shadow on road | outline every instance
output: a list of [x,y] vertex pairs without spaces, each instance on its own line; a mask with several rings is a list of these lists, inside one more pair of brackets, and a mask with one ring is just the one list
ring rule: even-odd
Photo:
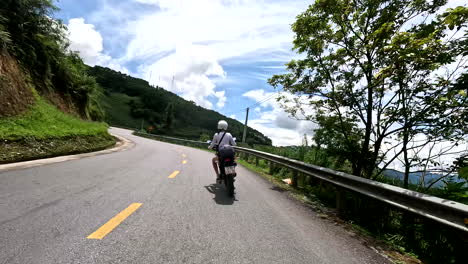
[[281,193],[286,192],[284,191],[288,191],[287,190],[277,186],[273,186],[273,187],[269,189],[276,191],[277,191]]
[[226,205],[231,205],[236,201],[235,197],[229,197],[223,185],[219,184],[210,184],[212,185],[204,186],[210,193],[214,194],[214,198],[213,199],[217,204]]

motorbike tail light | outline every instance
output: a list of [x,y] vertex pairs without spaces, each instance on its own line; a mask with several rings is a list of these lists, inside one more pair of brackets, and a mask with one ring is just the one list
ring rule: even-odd
[[231,161],[231,159],[224,159],[225,162],[227,162]]

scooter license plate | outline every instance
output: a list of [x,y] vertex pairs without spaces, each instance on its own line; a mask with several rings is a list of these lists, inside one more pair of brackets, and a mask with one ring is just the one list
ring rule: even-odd
[[225,167],[225,173],[228,174],[235,174],[235,166],[228,166],[230,167]]

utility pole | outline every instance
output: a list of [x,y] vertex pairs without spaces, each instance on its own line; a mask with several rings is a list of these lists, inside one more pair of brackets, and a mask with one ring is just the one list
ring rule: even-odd
[[244,128],[242,142],[245,143],[246,143],[247,126],[248,120],[249,108],[247,108],[246,111],[246,115]]

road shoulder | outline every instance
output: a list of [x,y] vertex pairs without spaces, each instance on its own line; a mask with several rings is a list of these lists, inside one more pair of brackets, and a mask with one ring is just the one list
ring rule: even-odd
[[49,158],[26,161],[6,164],[0,165],[0,172],[22,169],[50,164],[80,159],[90,157],[118,152],[126,150],[132,148],[135,144],[130,140],[121,136],[114,134],[110,134],[117,139],[116,143],[112,148],[108,148],[103,150],[72,155],[68,155]]

